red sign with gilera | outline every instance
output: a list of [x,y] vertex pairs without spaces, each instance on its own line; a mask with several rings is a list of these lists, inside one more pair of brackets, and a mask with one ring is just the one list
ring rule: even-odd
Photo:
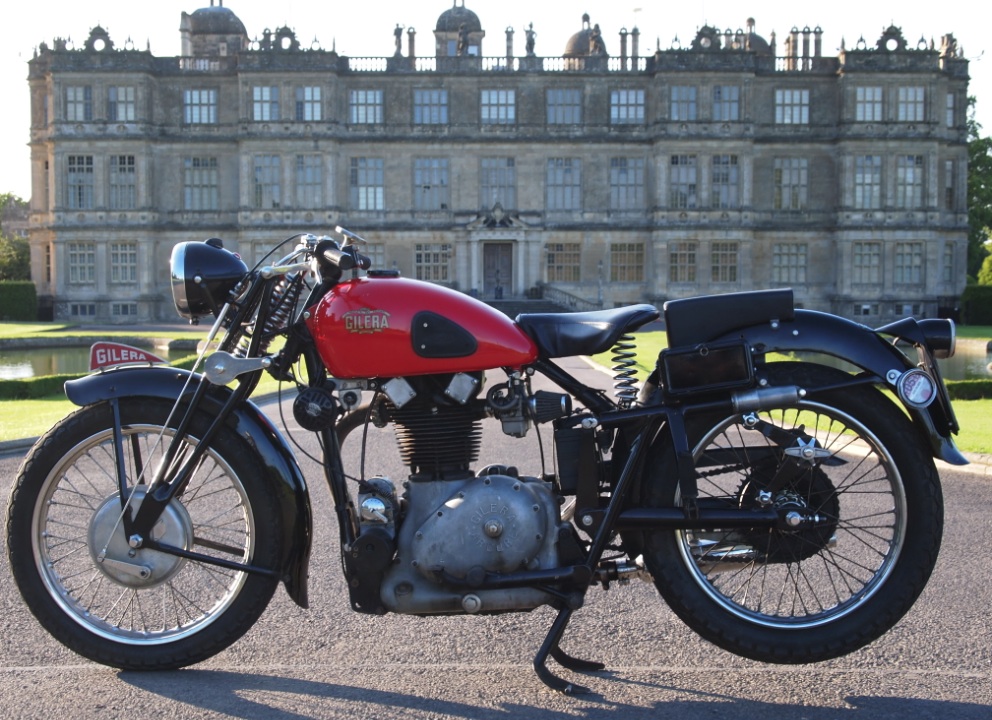
[[167,363],[163,359],[144,350],[120,343],[102,341],[92,345],[90,351],[90,370],[94,371],[103,368],[132,363]]

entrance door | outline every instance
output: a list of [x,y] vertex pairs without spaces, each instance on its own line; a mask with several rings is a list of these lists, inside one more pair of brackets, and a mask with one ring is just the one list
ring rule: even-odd
[[512,290],[512,260],[513,242],[491,242],[483,245],[484,281],[483,291],[486,298],[497,299],[502,299],[505,292],[508,296]]

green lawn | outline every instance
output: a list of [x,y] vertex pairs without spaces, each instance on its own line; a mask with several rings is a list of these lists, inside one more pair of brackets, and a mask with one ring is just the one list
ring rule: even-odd
[[[963,452],[992,454],[992,400],[975,400],[967,401],[959,400],[954,402],[954,408],[962,430],[954,440]],[[661,332],[636,333],[638,379],[643,380],[653,368],[658,353],[667,346],[665,333]],[[992,326],[958,326],[958,337],[962,340],[972,340],[986,342],[992,339]],[[593,360],[608,368],[614,364],[611,359],[613,353],[607,352],[594,357]]]
[[[0,441],[39,436],[56,421],[74,408],[62,395],[35,400],[12,400],[0,401]],[[960,448],[967,452],[990,454],[992,450],[992,400],[956,401],[955,407],[962,429],[957,441]],[[661,331],[636,334],[639,376],[642,380],[653,366],[656,357],[666,343],[665,334]],[[84,335],[88,333],[76,327],[46,323],[0,323],[0,337],[23,337],[52,332]],[[987,340],[992,339],[992,326],[959,327],[959,336],[964,339]],[[255,395],[276,391],[278,383],[265,375]],[[202,330],[174,332],[173,337],[202,337]],[[607,367],[612,366],[611,353],[605,353],[593,359]],[[120,334],[132,336],[162,336],[162,333],[142,333],[131,330]]]
[[987,341],[992,341],[992,326],[964,326],[958,325],[956,328],[958,337],[964,339],[969,339]]
[[50,338],[70,338],[94,336],[105,337],[134,337],[184,339],[202,339],[209,330],[209,326],[192,327],[178,324],[175,330],[142,331],[139,326],[122,326],[118,329],[102,330],[98,333],[83,326],[64,323],[1,322],[0,327],[0,339],[24,339],[41,337]]

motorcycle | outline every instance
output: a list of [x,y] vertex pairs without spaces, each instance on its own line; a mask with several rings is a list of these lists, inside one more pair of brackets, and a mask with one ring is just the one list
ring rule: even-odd
[[[66,396],[79,407],[39,439],[22,464],[8,504],[7,545],[13,576],[28,607],[48,632],[77,653],[108,666],[136,670],[170,670],[205,660],[237,641],[259,617],[281,582],[294,602],[306,608],[313,521],[307,483],[289,442],[250,399],[264,373],[296,388],[292,414],[302,430],[316,436],[338,526],[343,575],[354,612],[432,615],[503,613],[552,606],[558,613],[533,662],[541,681],[566,694],[586,689],[548,669],[549,657],[569,671],[596,671],[604,665],[565,654],[559,640],[591,588],[648,579],[678,616],[702,637],[736,655],[773,663],[805,663],[835,658],[867,645],[895,625],[922,592],[937,559],[943,527],[942,495],[934,458],[965,465],[952,437],[959,429],[936,359],[954,354],[955,330],[951,320],[907,318],[875,330],[833,315],[796,308],[791,289],[779,289],[671,300],[662,307],[668,344],[639,388],[632,369],[637,330],[663,314],[649,304],[586,312],[521,314],[513,320],[469,295],[371,266],[358,235],[339,226],[334,237],[305,234],[286,239],[251,269],[217,238],[177,244],[170,260],[176,310],[191,322],[216,317],[194,370],[142,363],[126,364],[65,383]],[[477,463],[484,422],[517,439],[550,423],[552,469],[528,475],[503,458]],[[393,430],[407,477],[366,474],[364,445],[370,427]],[[562,358],[600,354],[614,348],[615,396],[581,382],[563,368]],[[341,447],[362,442],[361,468],[345,470]],[[824,365],[823,356],[841,358],[848,370]],[[541,376],[558,390],[533,389]]]

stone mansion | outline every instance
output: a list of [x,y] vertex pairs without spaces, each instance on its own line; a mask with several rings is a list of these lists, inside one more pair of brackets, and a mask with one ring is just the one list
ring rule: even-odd
[[489,299],[543,297],[575,310],[762,288],[793,287],[798,304],[875,324],[908,314],[931,317],[952,312],[965,285],[968,64],[950,33],[935,41],[908,41],[894,25],[873,41],[823,56],[819,27],[761,37],[752,19],[736,30],[703,26],[685,46],[644,51],[638,28],[607,32],[587,16],[575,18],[576,31],[559,53],[535,54],[533,30],[486,32],[479,16],[457,0],[439,15],[427,53],[415,32],[397,26],[392,57],[348,56],[302,42],[288,26],[254,36],[222,2],[181,15],[182,56],[156,57],[93,27],[81,48],[60,39],[41,44],[30,63],[32,186],[29,230],[33,279],[48,317],[94,323],[175,321],[167,261],[176,242],[219,236],[251,265],[279,241],[300,232],[327,233],[340,224],[366,237],[374,264]]

